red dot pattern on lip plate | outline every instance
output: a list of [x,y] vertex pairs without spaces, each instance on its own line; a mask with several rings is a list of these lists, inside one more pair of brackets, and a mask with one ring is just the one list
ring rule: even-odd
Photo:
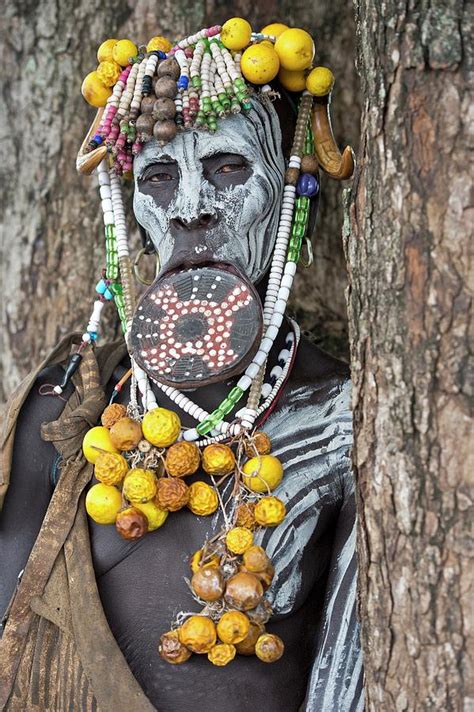
[[[198,379],[208,375],[210,371],[226,369],[230,368],[241,356],[233,350],[231,343],[232,332],[239,311],[250,304],[253,298],[247,286],[243,284],[232,287],[222,301],[218,302],[212,299],[213,293],[206,290],[205,298],[201,299],[195,296],[195,287],[190,299],[181,300],[173,286],[167,286],[150,295],[155,307],[165,311],[160,321],[154,320],[156,330],[152,335],[160,343],[143,342],[143,336],[147,339],[151,338],[150,334],[136,333],[137,338],[141,340],[140,357],[145,368],[159,377],[160,373],[167,376],[173,372],[176,366],[183,357],[188,358],[190,365],[202,363],[207,367],[207,373],[186,371],[184,375]],[[177,340],[177,329],[184,318],[197,318],[207,326],[207,333],[188,339],[183,343]],[[144,326],[151,322],[151,318],[138,315],[139,319]],[[137,310],[143,310],[142,304]]]

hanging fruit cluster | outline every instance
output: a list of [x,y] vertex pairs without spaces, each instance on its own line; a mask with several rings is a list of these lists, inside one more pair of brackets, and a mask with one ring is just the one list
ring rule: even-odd
[[253,505],[242,504],[236,521],[245,521],[248,526],[235,526],[194,554],[191,560],[192,577],[190,584],[195,597],[204,607],[199,615],[191,615],[177,627],[161,636],[159,650],[161,657],[172,664],[177,664],[187,661],[192,654],[206,654],[210,662],[217,666],[224,666],[233,660],[236,654],[255,655],[264,662],[274,662],[282,656],[285,644],[279,637],[265,631],[265,626],[272,614],[271,606],[264,596],[274,577],[274,567],[263,548],[254,544],[252,531],[257,525]]
[[[184,662],[194,653],[205,653],[214,665],[226,665],[237,653],[254,654],[266,662],[277,660],[283,652],[283,643],[278,637],[265,632],[264,626],[271,616],[271,607],[263,596],[274,578],[274,568],[264,549],[254,543],[254,533],[260,527],[277,527],[287,514],[284,502],[270,493],[282,482],[283,469],[279,459],[270,454],[271,442],[263,431],[240,437],[232,445],[213,443],[201,449],[194,443],[179,439],[182,432],[180,419],[173,411],[158,407],[146,413],[141,422],[130,417],[123,405],[112,403],[103,412],[100,426],[93,427],[84,437],[83,450],[86,459],[93,464],[96,483],[91,486],[86,497],[86,511],[97,524],[115,525],[118,534],[128,540],[136,540],[162,526],[170,514],[186,507],[198,516],[210,516],[221,506],[227,524],[191,558],[191,590],[196,600],[204,607],[199,615],[192,616],[162,637],[159,650],[162,657],[173,664]],[[227,502],[219,501],[216,478],[225,479],[231,477],[235,479],[232,495]],[[211,479],[211,485],[201,479],[187,485],[185,478],[196,473],[201,468]]]

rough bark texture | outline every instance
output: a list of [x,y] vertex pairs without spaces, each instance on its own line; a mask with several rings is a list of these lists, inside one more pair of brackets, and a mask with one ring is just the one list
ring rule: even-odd
[[360,70],[364,103],[359,168],[353,187],[350,233],[345,244],[349,266],[349,307],[355,427],[354,460],[358,479],[360,612],[362,622],[367,708],[370,712],[425,710],[472,710],[473,700],[466,669],[469,634],[468,526],[472,519],[470,480],[474,469],[469,441],[469,394],[468,341],[470,297],[468,289],[469,238],[472,215],[469,192],[468,133],[469,107],[468,87],[470,33],[467,26],[467,4],[449,0],[442,8],[428,2],[360,2],[357,7]]
[[[79,94],[82,79],[96,65],[95,52],[103,38],[129,36],[142,43],[158,31],[170,37],[179,37],[207,24],[223,21],[233,15],[246,15],[256,28],[277,18],[312,30],[319,48],[318,60],[332,66],[338,79],[334,100],[335,128],[342,140],[355,142],[358,132],[357,91],[353,58],[354,42],[352,11],[349,0],[326,0],[313,6],[299,3],[203,2],[166,1],[159,4],[151,0],[76,0],[31,2],[26,0],[5,5],[0,29],[3,46],[3,123],[5,130],[0,171],[5,208],[1,250],[3,302],[0,372],[1,399],[69,328],[84,328],[90,312],[94,287],[104,259],[99,201],[93,180],[75,175],[75,155],[94,114]],[[344,352],[346,327],[344,300],[345,271],[340,230],[342,222],[339,187],[326,184],[316,246],[316,265],[309,271],[302,270],[293,304],[305,327],[311,329],[316,339],[339,353]],[[118,332],[113,308],[109,308],[106,333],[110,338]],[[139,239],[134,229],[135,246]]]

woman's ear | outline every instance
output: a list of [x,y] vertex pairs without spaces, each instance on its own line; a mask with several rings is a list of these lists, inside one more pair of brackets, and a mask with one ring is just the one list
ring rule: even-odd
[[145,254],[152,254],[156,252],[155,248],[150,236],[140,223],[139,224],[137,220],[137,224]]

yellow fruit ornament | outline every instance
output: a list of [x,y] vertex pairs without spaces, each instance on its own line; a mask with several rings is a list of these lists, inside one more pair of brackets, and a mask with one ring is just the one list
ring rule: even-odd
[[276,22],[265,26],[260,32],[265,35],[269,35],[277,38],[286,30],[290,28],[285,24]]
[[255,508],[255,518],[257,523],[263,526],[277,526],[284,520],[286,513],[286,508],[284,503],[279,498],[272,496],[262,498],[257,504]]
[[195,514],[199,516],[206,516],[215,512],[218,506],[218,497],[216,491],[211,487],[202,481],[198,481],[191,484],[189,488],[189,495],[188,508]]
[[194,443],[185,441],[180,441],[171,446],[167,451],[166,456],[166,468],[169,474],[173,477],[183,477],[195,473],[199,467],[200,461],[200,450]]
[[148,531],[150,532],[162,527],[168,517],[169,511],[159,508],[152,500],[144,503],[140,502],[135,502],[134,507],[142,512],[148,518]]
[[277,39],[275,45],[275,50],[279,57],[281,65],[284,69],[295,71],[307,69],[311,64],[315,50],[313,39],[305,30],[293,28],[284,31]]
[[201,568],[218,568],[220,564],[220,556],[216,555],[211,556],[205,563],[201,563],[204,550],[200,549],[194,553],[191,558],[190,564],[193,574],[197,572]]
[[225,666],[235,658],[236,653],[236,649],[233,645],[227,644],[221,643],[223,644],[217,644],[212,647],[207,656],[210,662],[217,666]]
[[102,61],[98,66],[96,71],[99,78],[106,87],[112,87],[118,80],[122,71],[120,66],[116,62],[112,61]]
[[283,468],[281,463],[275,456],[269,455],[262,456],[253,458],[247,461],[243,467],[244,477],[243,477],[245,485],[255,492],[265,492],[275,489],[281,482],[283,475]]
[[335,78],[331,70],[325,67],[320,66],[314,68],[307,77],[306,82],[306,88],[312,95],[320,97],[325,96],[331,92],[334,85]]
[[147,52],[156,51],[161,51],[166,53],[170,51],[172,47],[172,43],[166,38],[162,36],[156,36],[151,38],[146,47]]
[[278,79],[283,87],[289,91],[296,92],[300,92],[306,90],[306,73],[304,70],[296,71],[290,71],[281,67],[278,75]]
[[108,485],[119,485],[129,470],[128,464],[125,458],[121,455],[117,453],[100,452],[95,463],[94,474],[97,480]]
[[131,40],[125,39],[120,40],[114,45],[112,53],[113,60],[118,63],[121,67],[125,67],[130,63],[130,59],[135,57],[138,53],[138,48]]
[[111,38],[106,40],[99,46],[97,54],[97,58],[98,62],[113,61],[113,47],[117,44],[118,40],[114,38]]
[[173,444],[177,439],[180,433],[181,427],[181,423],[177,414],[170,410],[158,407],[146,413],[142,422],[142,429],[144,437],[154,446],[162,448]]
[[178,632],[179,641],[193,652],[199,654],[208,653],[216,643],[216,627],[212,620],[206,616],[194,615],[187,619],[180,628]]
[[250,622],[247,616],[243,613],[239,611],[229,611],[224,613],[217,624],[217,632],[218,636],[223,643],[234,644],[241,642],[247,637],[250,627]]
[[96,426],[88,431],[85,436],[83,442],[82,447],[84,455],[87,461],[94,464],[96,461],[101,451],[116,453],[118,452],[111,442],[110,433],[108,429],[102,426]]
[[250,530],[243,527],[235,527],[229,531],[226,536],[226,545],[228,550],[233,554],[240,555],[244,553],[253,543],[253,534]]
[[269,43],[260,43],[248,47],[244,52],[241,58],[241,68],[243,76],[251,83],[259,85],[268,83],[275,78],[278,73],[280,66],[280,60],[273,46]]
[[252,29],[250,24],[246,19],[235,17],[226,21],[222,27],[220,37],[221,41],[227,49],[234,51],[242,50],[249,45],[251,39]]
[[212,444],[205,447],[202,456],[202,464],[204,471],[211,475],[224,475],[229,474],[234,470],[235,464],[235,457],[230,447],[222,444]]
[[91,105],[98,108],[106,105],[107,99],[112,95],[112,90],[104,85],[99,76],[96,70],[88,74],[83,81],[81,88],[81,92],[85,100]]
[[130,503],[144,503],[150,501],[155,496],[157,488],[157,480],[155,474],[150,470],[138,468],[133,468],[126,477],[123,486],[123,494]]
[[117,515],[121,508],[122,502],[121,494],[115,487],[100,483],[92,486],[87,493],[85,503],[87,513],[96,523],[104,525],[114,524]]

